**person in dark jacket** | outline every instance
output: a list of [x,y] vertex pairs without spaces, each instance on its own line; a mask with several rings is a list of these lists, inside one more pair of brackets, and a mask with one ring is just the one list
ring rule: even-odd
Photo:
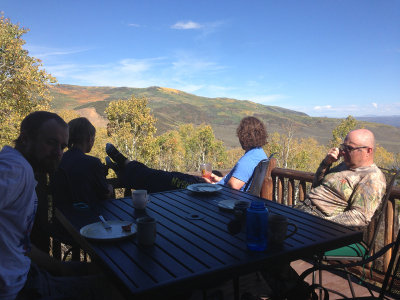
[[111,185],[106,182],[106,175],[107,169],[98,158],[88,155],[92,148],[95,140],[96,129],[89,120],[83,117],[79,117],[68,122],[69,130],[68,150],[64,154],[53,181],[53,194],[58,204],[67,202],[82,203],[92,206],[98,202],[113,197],[113,189]]

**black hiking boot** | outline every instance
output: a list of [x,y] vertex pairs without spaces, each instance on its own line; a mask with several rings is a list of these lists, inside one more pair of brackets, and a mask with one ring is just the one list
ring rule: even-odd
[[127,158],[114,147],[115,146],[110,143],[107,143],[105,149],[108,156],[113,160],[120,166],[123,166]]

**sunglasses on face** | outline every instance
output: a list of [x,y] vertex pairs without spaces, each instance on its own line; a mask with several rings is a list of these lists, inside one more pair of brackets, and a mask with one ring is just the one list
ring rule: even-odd
[[341,144],[339,149],[342,151],[351,152],[355,150],[357,150],[365,148],[370,148],[367,146],[353,147],[348,145],[342,144]]

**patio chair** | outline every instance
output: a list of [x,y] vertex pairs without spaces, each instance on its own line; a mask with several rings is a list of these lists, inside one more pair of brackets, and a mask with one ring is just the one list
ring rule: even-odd
[[[377,236],[383,217],[392,189],[395,184],[397,176],[400,174],[400,170],[394,171],[381,168],[381,169],[385,174],[387,184],[385,193],[380,206],[375,213],[373,218],[375,227],[371,239],[367,242],[363,242],[349,245],[333,250],[325,252],[322,256],[316,256],[314,262],[315,265],[319,265],[323,262],[331,262],[333,261],[342,263],[352,261],[363,261],[371,255],[374,249]],[[350,289],[354,298],[354,291],[350,275],[348,273],[347,278]],[[322,284],[322,273],[320,269],[319,274],[319,284]],[[315,283],[315,271],[313,274],[313,283]]]
[[[400,299],[400,261],[399,257],[400,235],[400,230],[399,230],[395,241],[385,246],[373,255],[365,258],[363,260],[347,264],[327,265],[320,264],[308,269],[301,274],[299,279],[299,283],[303,282],[306,277],[317,270],[320,271],[325,270],[330,271],[334,271],[339,273],[343,273],[350,277],[352,276],[357,279],[360,283],[367,288],[371,296],[365,297],[355,297],[354,294],[352,299],[364,300],[367,299],[387,299],[387,297],[391,297],[395,299]],[[348,268],[360,266],[373,262],[390,250],[392,250],[391,257],[388,267],[388,269],[386,273],[378,296],[374,296],[372,289],[361,277],[347,271]],[[320,299],[329,300],[329,294],[332,293],[344,298],[348,298],[340,292],[325,287],[318,284],[313,284],[310,289],[322,289],[325,293],[324,298],[320,297]]]
[[271,154],[269,158],[267,159],[261,160],[255,168],[252,175],[246,184],[244,190],[246,192],[256,196],[260,196],[262,188],[267,171],[270,161],[273,158],[274,154]]

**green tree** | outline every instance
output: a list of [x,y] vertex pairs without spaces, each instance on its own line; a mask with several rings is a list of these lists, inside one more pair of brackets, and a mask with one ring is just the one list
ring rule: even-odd
[[280,134],[276,132],[270,135],[268,144],[264,148],[267,154],[275,153],[274,157],[277,159],[278,166],[285,168],[306,171],[315,172],[319,164],[326,154],[326,147],[320,144],[313,138],[308,138],[298,139],[293,137],[289,137],[285,134]]
[[110,140],[107,134],[107,129],[103,127],[96,127],[96,131],[95,142],[92,149],[90,153],[90,155],[97,157],[105,163],[105,155],[106,157],[105,148],[106,143]]
[[105,112],[109,122],[107,126],[108,133],[116,147],[118,147],[129,159],[142,161],[144,163],[153,166],[155,154],[156,154],[156,145],[154,135],[156,131],[155,124],[156,120],[147,106],[148,100],[142,97],[138,98],[132,95],[130,99],[126,100],[111,101]]
[[77,112],[73,110],[63,109],[64,110],[57,111],[57,113],[64,121],[68,123],[70,121],[76,118],[80,117],[81,116]]
[[240,157],[244,155],[245,151],[241,148],[237,147],[237,148],[230,149],[226,151],[227,155],[227,159],[225,164],[220,168],[224,169],[231,169],[237,162],[240,158]]
[[33,111],[43,109],[49,109],[49,104],[52,99],[50,95],[49,88],[50,83],[56,82],[55,78],[50,75],[42,68],[42,64],[39,59],[29,56],[27,50],[23,49],[25,42],[22,38],[22,35],[28,32],[28,29],[22,28],[15,24],[11,23],[9,19],[0,14],[0,125],[0,145],[9,144],[18,136],[19,124],[26,115]]
[[201,163],[208,162],[212,164],[214,169],[223,167],[225,165],[227,158],[226,151],[223,145],[223,142],[216,139],[211,126],[209,125],[201,125],[195,128],[192,124],[186,124],[179,127],[179,132],[185,151],[184,159],[185,165],[185,171],[198,171]]
[[287,168],[292,169],[311,172],[315,172],[323,158],[326,156],[326,147],[319,144],[317,140],[313,138],[303,138],[301,139],[296,139],[293,141],[292,150],[289,156]]
[[174,130],[175,131],[169,131],[160,136],[158,136],[156,140],[158,151],[157,164],[158,164],[157,168],[167,171],[182,171],[184,164],[184,148],[178,131]]
[[358,125],[358,123],[356,119],[350,115],[346,118],[346,119],[342,120],[340,124],[333,129],[332,134],[332,138],[330,141],[330,145],[329,143],[330,148],[337,147],[341,144],[346,136],[350,131],[355,129]]
[[388,151],[383,147],[377,145],[375,149],[374,157],[374,161],[377,166],[386,168],[390,168],[395,167],[396,163],[395,154]]

